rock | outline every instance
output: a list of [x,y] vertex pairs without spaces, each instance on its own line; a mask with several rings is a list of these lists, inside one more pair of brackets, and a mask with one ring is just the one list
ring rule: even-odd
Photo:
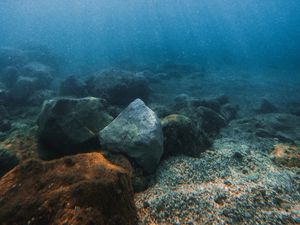
[[20,73],[18,69],[14,67],[10,66],[11,67],[6,67],[2,72],[1,70],[0,77],[1,81],[5,84],[6,88],[12,88],[16,82],[18,78],[20,75]]
[[125,110],[120,113],[118,117],[105,128],[99,132],[99,136],[100,142],[103,148],[113,152],[121,153],[125,154],[131,158],[148,173],[153,173],[157,166],[163,153],[163,137],[161,125],[159,120],[154,112],[144,104],[142,100],[136,98]]
[[104,71],[93,76],[89,78],[86,82],[86,87],[89,95],[106,99],[109,104],[118,105],[127,105],[132,101],[137,98],[141,98],[142,100],[147,101],[149,97],[150,93],[150,89],[148,85],[147,79],[141,75],[123,71],[117,70],[111,70],[107,71]]
[[55,69],[57,71],[59,70],[61,66],[65,64],[65,59],[60,56],[55,54],[51,49],[44,45],[40,45],[35,43],[26,43],[21,46],[22,49],[30,61],[37,61],[46,65],[48,65]]
[[190,106],[190,102],[192,98],[188,95],[184,93],[183,93],[181,94],[180,94],[176,96],[175,97],[174,102],[175,100],[175,104],[174,106],[175,110],[178,109],[180,110],[181,109],[185,107],[189,107]]
[[9,96],[13,99],[11,100],[22,102],[26,102],[29,97],[38,89],[38,81],[36,78],[32,77],[29,77],[19,76],[15,84],[11,90]]
[[159,118],[163,118],[166,117],[166,116],[171,114],[172,112],[170,108],[171,107],[167,107],[169,106],[165,104],[165,105],[153,103],[151,104],[149,104],[149,106],[156,114]]
[[56,92],[52,90],[47,89],[43,89],[35,92],[30,96],[27,102],[28,102],[28,104],[35,106],[40,106],[42,105],[44,101],[49,100],[55,97],[56,97]]
[[24,76],[29,77],[35,78],[36,82],[36,89],[39,90],[45,88],[49,88],[50,85],[54,77],[54,70],[50,67],[41,63],[37,62],[33,62],[26,64],[23,68],[23,70]]
[[289,167],[300,167],[300,147],[298,146],[293,146],[285,144],[277,144],[276,146],[275,144],[273,151],[271,152],[271,156],[274,161],[278,164],[280,164]]
[[[19,164],[19,160],[18,159],[14,153],[8,150],[0,148],[0,177],[1,177],[9,171]],[[1,199],[0,202],[1,204]]]
[[229,102],[229,98],[225,95],[222,95],[215,98],[205,99],[192,99],[190,104],[195,107],[202,106],[209,108],[217,112],[220,112],[220,109],[221,107]]
[[79,80],[76,76],[69,76],[63,81],[62,82],[60,86],[59,93],[62,96],[82,97],[86,96],[87,94],[87,92],[85,88],[85,84]]
[[47,162],[36,160],[30,160],[12,170],[0,179],[0,220],[2,224],[72,224],[77,225],[82,224],[117,225],[121,224],[128,225],[132,225],[137,224],[137,217],[133,197],[133,193],[129,175],[126,170],[110,163],[99,153],[88,153],[65,157],[60,159]]
[[227,122],[228,122],[236,118],[238,113],[239,107],[237,105],[233,105],[233,104],[228,103],[226,104],[221,106],[220,110],[220,114],[226,121]]
[[216,135],[219,131],[222,128],[226,126],[226,120],[219,114],[213,110],[209,108],[201,106],[199,106],[195,111],[196,116],[198,119],[200,124],[204,131],[211,135]]
[[[114,119],[104,111],[104,106],[102,100],[98,98],[90,97],[75,99],[77,98],[58,98],[50,100],[44,102],[41,112],[38,119],[38,125],[39,127],[38,134],[40,141],[47,147],[46,155],[52,153],[56,156],[59,156],[76,153],[76,152],[86,150],[86,148],[95,147],[94,145],[97,145],[96,133],[110,123]],[[46,156],[46,158],[51,158],[51,156]]]
[[165,156],[177,154],[183,154],[193,156],[199,156],[200,153],[206,150],[209,145],[209,141],[205,134],[196,128],[192,121],[187,117],[182,115],[174,114],[166,117],[161,121],[164,137],[164,154]]
[[272,103],[265,99],[263,99],[260,106],[255,110],[257,114],[258,113],[260,114],[269,113],[276,113],[278,111],[277,107],[272,104]]

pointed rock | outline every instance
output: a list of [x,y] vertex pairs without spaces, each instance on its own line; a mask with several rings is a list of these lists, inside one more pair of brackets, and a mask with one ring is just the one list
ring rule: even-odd
[[123,153],[131,158],[148,173],[153,173],[157,166],[163,153],[163,137],[161,125],[159,120],[154,112],[144,104],[142,100],[136,98],[125,110],[121,112],[115,120],[114,120],[99,133],[100,142],[103,148],[113,152]]

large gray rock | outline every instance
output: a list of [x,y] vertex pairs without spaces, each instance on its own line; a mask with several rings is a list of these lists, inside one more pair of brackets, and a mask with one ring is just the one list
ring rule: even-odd
[[44,102],[43,107],[38,119],[39,132],[38,133],[40,141],[43,143],[47,150],[41,155],[45,158],[51,158],[75,153],[87,150],[93,142],[90,141],[97,140],[97,133],[112,121],[113,119],[110,115],[105,112],[103,103],[101,99],[92,97],[87,97],[85,98],[58,98],[50,100]]
[[136,98],[125,110],[120,113],[118,117],[105,128],[99,132],[100,143],[104,149],[114,152],[123,153],[131,158],[148,173],[153,173],[157,166],[163,153],[163,137],[161,125],[159,120],[154,112],[144,104],[142,100]]

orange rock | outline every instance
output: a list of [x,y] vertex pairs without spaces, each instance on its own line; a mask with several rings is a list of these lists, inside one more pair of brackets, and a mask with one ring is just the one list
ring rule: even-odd
[[129,225],[137,223],[136,211],[133,198],[133,193],[129,174],[126,170],[109,162],[99,153],[87,153],[67,157],[47,162],[39,160],[30,160],[24,163],[12,170],[0,179],[0,224],[44,224],[42,225],[53,224],[61,225],[71,224],[86,225],[84,224],[111,225]]
[[275,145],[273,150],[271,153],[271,155],[273,159],[275,162],[283,165],[289,167],[300,167],[300,147],[296,146],[292,146],[285,144],[279,144]]

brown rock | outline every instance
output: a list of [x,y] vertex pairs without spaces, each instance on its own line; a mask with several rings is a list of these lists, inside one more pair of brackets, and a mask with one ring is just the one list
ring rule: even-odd
[[275,145],[273,150],[271,153],[271,155],[274,161],[279,164],[289,167],[300,167],[300,147],[296,146],[292,146],[285,144],[278,144],[276,145]]
[[109,162],[99,153],[88,153],[69,156],[56,160],[46,162],[39,160],[30,160],[12,170],[0,179],[0,224],[41,224],[45,225],[50,224],[62,225],[71,224],[90,225],[94,224],[101,225],[129,225],[137,223],[136,211],[133,199],[133,193],[129,175],[126,170]]

